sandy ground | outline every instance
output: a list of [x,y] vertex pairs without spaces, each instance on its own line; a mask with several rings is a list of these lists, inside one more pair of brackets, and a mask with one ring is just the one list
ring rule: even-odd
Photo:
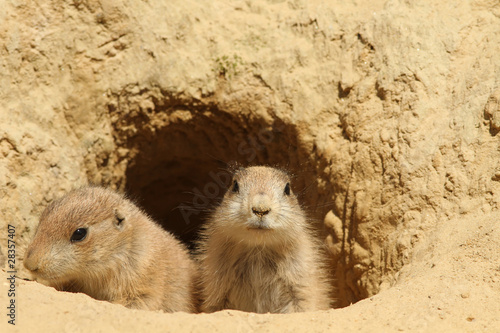
[[[191,314],[179,313],[171,314],[127,309],[121,306],[94,300],[83,294],[74,294],[59,292],[34,282],[17,280],[16,293],[16,326],[8,325],[5,314],[1,323],[2,331],[15,332],[229,332],[391,332],[409,331],[420,332],[498,332],[500,328],[500,226],[498,222],[500,214],[461,217],[447,222],[434,232],[427,243],[418,245],[414,260],[399,273],[395,286],[374,296],[345,308],[326,311],[285,315],[244,313],[237,311],[223,311],[212,314]],[[6,273],[2,271],[2,290],[0,300],[4,314],[8,305]]]
[[[0,267],[7,267],[8,224],[16,225],[16,270],[25,278],[21,260],[45,206],[74,187],[94,183],[132,192],[168,231],[182,226],[193,232],[203,219],[187,221],[170,213],[186,201],[205,212],[210,205],[195,206],[192,194],[216,183],[210,175],[226,162],[284,165],[297,174],[297,184],[307,189],[303,201],[325,233],[325,242],[330,251],[340,305],[353,305],[324,312],[284,315],[260,315],[229,311],[212,314],[169,314],[131,310],[81,295],[64,293],[18,278],[14,297],[8,296],[8,272],[0,272],[0,331],[41,332],[184,331],[188,332],[309,331],[347,331],[500,332],[500,228],[497,222],[500,215],[500,6],[497,1],[331,0],[257,0],[247,1],[151,0],[147,1],[115,0],[29,1],[0,0],[0,241]],[[9,299],[15,299],[15,327],[7,324]]]

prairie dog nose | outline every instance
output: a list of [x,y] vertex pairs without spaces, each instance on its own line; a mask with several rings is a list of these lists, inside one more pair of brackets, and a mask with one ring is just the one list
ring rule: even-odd
[[269,208],[264,208],[266,209],[260,208],[252,207],[252,212],[259,217],[261,217],[269,213],[272,210]]
[[251,209],[252,209],[253,214],[257,215],[258,217],[262,217],[267,214],[271,211],[271,208],[269,204],[270,199],[267,195],[263,194],[257,194],[254,198]]
[[25,257],[23,262],[25,267],[26,268],[30,271],[34,271],[38,270],[38,262],[37,258],[34,258],[32,249],[28,249],[27,255]]

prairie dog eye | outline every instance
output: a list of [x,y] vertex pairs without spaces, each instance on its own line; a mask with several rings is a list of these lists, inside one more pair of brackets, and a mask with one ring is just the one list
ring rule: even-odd
[[235,193],[239,193],[239,185],[237,181],[235,180],[233,181],[232,192]]
[[75,230],[70,239],[71,242],[77,242],[81,241],[85,239],[87,234],[87,229],[85,228],[79,228]]
[[287,183],[284,190],[284,194],[288,196],[289,194],[290,196],[290,185],[291,184]]

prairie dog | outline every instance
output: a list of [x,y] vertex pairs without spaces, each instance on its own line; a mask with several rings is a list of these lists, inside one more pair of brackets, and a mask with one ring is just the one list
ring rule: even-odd
[[264,166],[254,166],[239,170],[234,173],[232,184],[225,194],[222,201],[204,227],[200,247],[202,298],[202,312],[212,312],[224,309],[233,309],[261,313],[285,313],[328,309],[330,305],[330,287],[320,258],[319,247],[308,228],[306,217],[290,187],[290,178],[284,171]]
[[25,254],[24,265],[37,280],[58,290],[85,293],[94,298],[120,304],[130,308],[154,310],[196,312],[195,290],[197,270],[185,247],[172,235],[165,231],[128,199],[108,189],[92,186],[72,191],[49,205],[42,214],[34,237]]

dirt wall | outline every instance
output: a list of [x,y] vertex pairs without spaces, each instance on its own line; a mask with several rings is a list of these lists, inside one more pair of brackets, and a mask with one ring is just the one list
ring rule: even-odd
[[[0,230],[6,230],[8,224],[16,224],[19,257],[33,233],[40,213],[49,202],[73,188],[90,182],[128,191],[168,229],[190,242],[209,208],[223,191],[227,163],[280,165],[293,171],[300,198],[323,235],[332,257],[339,306],[347,305],[391,287],[399,270],[412,260],[415,245],[427,240],[434,230],[450,218],[472,213],[488,214],[497,210],[500,199],[499,131],[500,107],[500,6],[494,1],[413,4],[406,1],[331,1],[257,1],[247,2],[211,1],[86,1],[34,3],[7,1],[0,16],[0,199]],[[6,233],[0,233],[0,247],[5,255]]]

